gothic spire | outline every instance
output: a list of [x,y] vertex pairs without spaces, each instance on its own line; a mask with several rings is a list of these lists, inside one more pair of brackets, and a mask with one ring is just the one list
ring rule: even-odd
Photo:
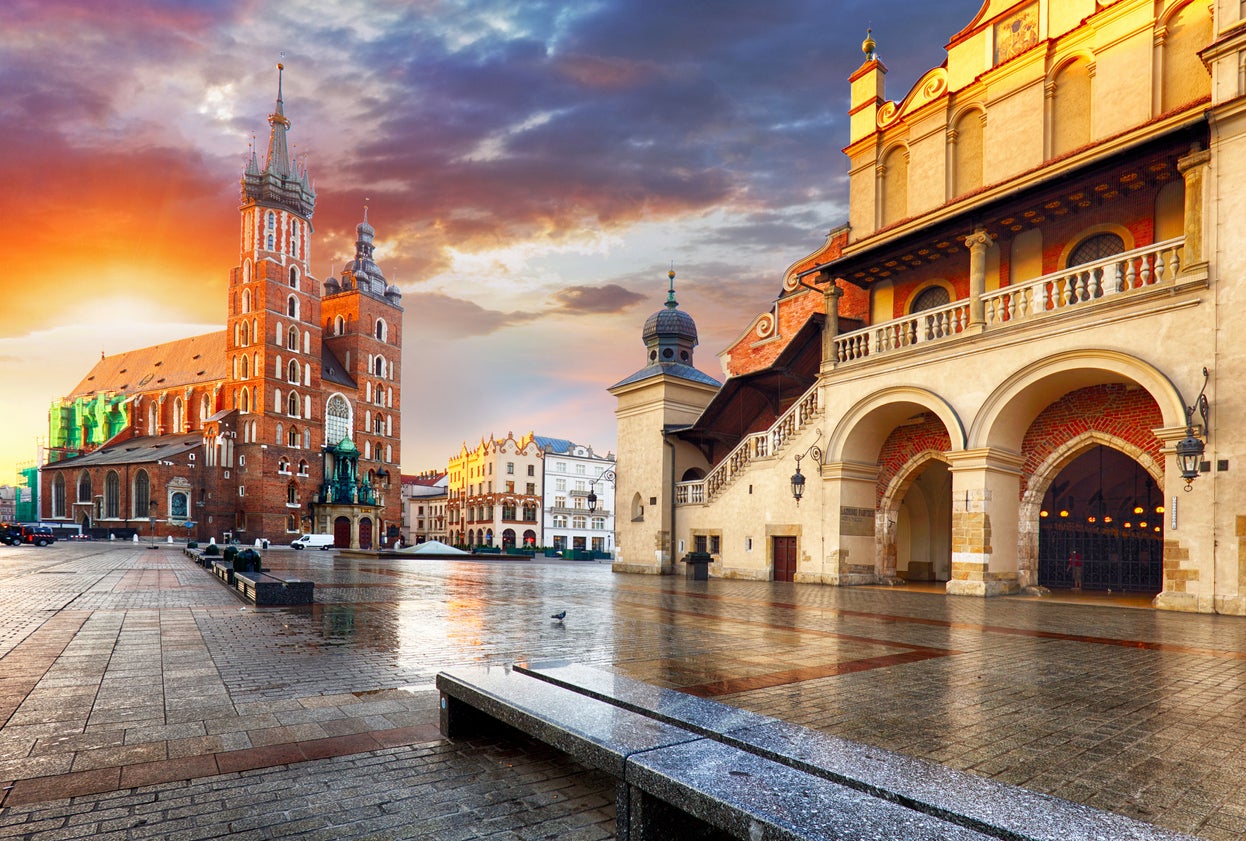
[[315,195],[306,166],[299,166],[291,158],[287,137],[290,121],[284,116],[283,87],[284,63],[278,63],[278,87],[275,111],[268,116],[270,135],[267,155],[262,171],[255,160],[254,143],[242,180],[242,204],[257,203],[285,208],[310,221],[314,210]]
[[289,120],[284,116],[283,109],[282,86],[284,65],[278,62],[278,89],[275,112],[267,116],[271,128],[266,165],[266,169],[279,176],[289,176],[295,174],[291,169],[286,133],[290,126]]

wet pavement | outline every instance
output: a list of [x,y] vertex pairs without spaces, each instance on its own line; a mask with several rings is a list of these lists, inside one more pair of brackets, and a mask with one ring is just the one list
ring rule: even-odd
[[[266,566],[317,582],[315,606],[253,609],[173,547],[59,543],[47,549],[0,546],[0,838],[198,838],[609,838],[613,819],[610,782],[524,739],[449,744],[438,737],[433,677],[444,666],[564,657],[1179,830],[1213,839],[1246,838],[1246,619],[1150,611],[1137,597],[951,598],[920,588],[861,588],[612,575],[605,564],[353,559],[330,552],[269,551]],[[565,623],[550,622],[549,614],[566,609]]]

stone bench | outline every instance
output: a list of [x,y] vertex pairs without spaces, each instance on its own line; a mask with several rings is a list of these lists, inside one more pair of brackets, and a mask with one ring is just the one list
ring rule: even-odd
[[1187,836],[1106,811],[1017,787],[917,758],[847,740],[773,718],[564,660],[515,664],[515,670],[577,693],[700,735],[705,738],[794,769],[994,837],[1022,841],[1164,841],[1190,840]]
[[213,559],[210,563],[211,572],[224,583],[246,600],[258,606],[283,606],[312,604],[314,600],[314,582],[307,580],[277,577],[267,572],[235,572],[230,564],[218,559]]
[[442,734],[451,739],[496,734],[499,722],[563,751],[581,764],[610,774],[616,781],[616,837],[619,841],[730,838],[772,841],[894,839],[944,839],[948,841],[986,841],[987,835],[704,736],[684,728],[506,667],[473,667],[439,672]]

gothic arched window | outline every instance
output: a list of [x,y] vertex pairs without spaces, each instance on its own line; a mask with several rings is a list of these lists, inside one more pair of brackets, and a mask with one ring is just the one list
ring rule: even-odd
[[293,295],[288,296],[287,309],[287,315],[292,318],[298,318],[298,299]]
[[300,417],[300,404],[299,395],[295,392],[292,391],[289,395],[288,400],[288,409],[287,414],[292,417]]
[[51,516],[55,518],[64,517],[66,509],[66,481],[63,473],[57,472],[53,480],[52,485]]
[[325,426],[326,444],[334,446],[349,435],[351,418],[349,402],[340,394],[333,394],[327,402],[325,417]]
[[109,518],[118,518],[120,514],[120,479],[118,473],[114,470],[110,470],[106,476],[104,494],[104,517]]
[[77,502],[89,502],[92,498],[92,482],[90,474],[84,469],[79,475],[77,485]]
[[150,483],[147,471],[140,469],[134,477],[132,495],[133,503],[131,516],[135,518],[144,518],[149,516],[150,488]]

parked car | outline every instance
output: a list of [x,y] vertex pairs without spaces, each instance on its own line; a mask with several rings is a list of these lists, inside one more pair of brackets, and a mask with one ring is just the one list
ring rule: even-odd
[[323,550],[327,550],[333,547],[335,540],[333,535],[329,534],[305,534],[290,543],[291,547],[297,550],[316,548]]
[[45,546],[56,542],[56,536],[49,527],[43,526],[23,526],[21,530],[21,542],[25,544],[40,546]]
[[19,524],[11,524],[5,523],[0,525],[0,543],[7,545],[20,545],[22,538],[22,526]]

